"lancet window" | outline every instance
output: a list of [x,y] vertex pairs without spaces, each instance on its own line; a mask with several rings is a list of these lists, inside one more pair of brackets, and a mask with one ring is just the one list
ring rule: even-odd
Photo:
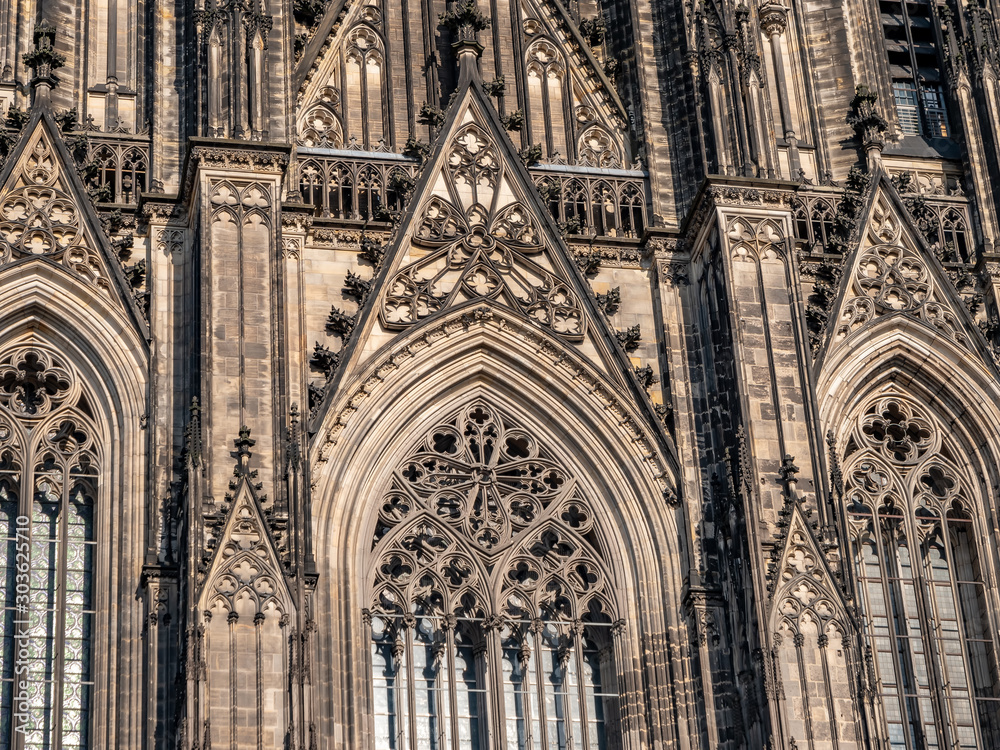
[[530,46],[526,54],[526,62],[530,138],[543,144],[545,155],[550,158],[557,156],[567,157],[567,118],[565,110],[567,101],[566,80],[566,71],[563,57],[554,44],[542,38]]
[[0,599],[4,603],[0,619],[0,750],[23,746],[24,750],[88,748],[94,685],[91,660],[94,608],[95,507],[101,458],[88,401],[74,372],[55,354],[40,348],[20,348],[0,358]]
[[900,2],[896,0],[880,0],[879,7],[884,39],[883,43],[892,80],[891,86],[900,130],[904,135],[922,135],[930,137],[949,137],[949,127],[938,52],[938,44],[934,29],[941,23],[932,7],[933,3],[923,0]]
[[372,540],[371,606],[363,612],[370,632],[374,746],[380,750],[611,750],[620,747],[618,678],[615,663],[623,628],[615,616],[614,579],[605,565],[605,546],[582,488],[536,438],[488,403],[475,402],[436,426],[397,467],[384,494]]
[[351,139],[365,149],[374,148],[380,140],[388,140],[385,126],[387,119],[384,112],[385,98],[385,56],[381,39],[375,30],[364,24],[360,24],[348,34],[343,60],[345,73],[344,123],[352,123]]
[[963,471],[968,461],[930,411],[901,395],[886,394],[870,403],[852,423],[844,455],[846,513],[863,626],[874,659],[889,749],[1000,747],[1000,682],[997,657],[997,623],[990,618],[991,595],[985,584],[987,560],[980,542],[988,537],[977,521],[981,516],[972,479]]

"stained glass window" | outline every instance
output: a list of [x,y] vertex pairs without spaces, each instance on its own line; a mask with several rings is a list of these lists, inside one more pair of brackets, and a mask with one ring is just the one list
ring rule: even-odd
[[488,404],[474,403],[431,431],[424,442],[400,464],[384,497],[373,541],[374,573],[371,607],[364,613],[370,629],[374,745],[380,750],[612,750],[620,747],[619,702],[613,653],[621,625],[613,616],[613,579],[603,563],[603,547],[592,511],[574,478],[532,436]]
[[89,732],[93,683],[91,651],[94,614],[93,579],[95,538],[94,514],[98,468],[87,403],[77,381],[57,356],[41,349],[16,350],[0,360],[0,572],[3,615],[0,621],[0,750],[15,748],[15,737],[23,733],[25,750],[66,750],[90,747]]
[[944,430],[923,408],[901,397],[887,396],[870,405],[859,417],[848,440],[845,461],[847,512],[863,627],[872,652],[884,709],[888,747],[894,750],[1000,747],[1000,685],[994,632],[989,625],[986,590],[975,526],[973,486],[961,468],[968,460],[951,445]]

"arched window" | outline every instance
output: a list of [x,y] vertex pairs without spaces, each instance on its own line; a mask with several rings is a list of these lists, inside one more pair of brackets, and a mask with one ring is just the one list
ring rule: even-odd
[[371,636],[373,737],[377,750],[610,750],[621,747],[615,650],[622,631],[613,604],[614,580],[604,563],[605,549],[589,504],[577,482],[532,435],[487,403],[476,402],[437,425],[397,467],[384,494],[372,543],[370,608],[364,612]]
[[901,395],[886,394],[869,404],[850,425],[844,456],[846,514],[864,632],[872,652],[884,711],[889,749],[1000,747],[1000,680],[998,676],[996,625],[989,620],[984,557],[979,543],[987,536],[974,519],[981,517],[971,478],[964,472],[967,458],[949,439],[949,433],[928,410]]
[[607,182],[599,182],[594,187],[592,197],[592,204],[594,208],[593,217],[593,223],[597,235],[617,236],[616,216],[617,202],[614,189]]
[[348,34],[344,53],[345,75],[345,123],[350,125],[352,139],[365,150],[372,150],[380,139],[388,139],[383,108],[385,98],[384,55],[382,42],[377,32],[366,24],[360,24]]
[[24,727],[24,750],[90,747],[89,728],[94,683],[91,668],[91,644],[94,622],[93,566],[96,540],[94,514],[100,461],[90,410],[78,378],[57,355],[40,348],[20,348],[0,358],[0,579],[3,610],[0,622],[0,748],[10,749]]
[[622,233],[627,237],[639,237],[644,230],[645,222],[645,208],[641,186],[636,184],[627,184],[622,187],[619,201]]
[[580,137],[578,147],[579,156],[578,161],[580,165],[604,168],[618,168],[622,166],[622,160],[618,149],[610,135],[602,127],[594,126],[587,129]]
[[300,126],[299,143],[305,146],[339,148],[343,147],[343,138],[341,126],[335,115],[326,106],[318,105],[311,109],[303,119]]
[[813,204],[811,215],[813,241],[820,244],[825,253],[828,241],[833,237],[833,223],[834,209],[830,202],[823,200],[818,200]]
[[117,182],[116,175],[117,171],[116,156],[110,148],[103,146],[95,150],[91,158],[91,162],[97,169],[94,179],[98,191],[97,198],[98,202],[115,202],[117,192]]
[[567,123],[564,109],[567,99],[565,87],[566,71],[562,56],[554,44],[541,38],[530,46],[526,54],[526,61],[530,138],[543,144],[545,156],[549,158],[559,155],[564,158],[568,157],[567,142]]
[[967,223],[960,210],[950,209],[944,214],[941,224],[942,228],[946,259],[968,263],[970,259],[967,237]]
[[351,172],[348,166],[342,163],[336,163],[329,168],[327,179],[328,207],[329,214],[337,218],[353,218],[353,181]]
[[322,172],[318,164],[312,161],[303,163],[299,171],[300,192],[303,203],[314,206],[317,208],[322,208],[323,200],[323,184],[324,180]]
[[588,192],[584,184],[577,180],[573,180],[565,185],[565,198],[564,207],[566,219],[567,231],[572,234],[588,234],[590,225],[588,219]]
[[122,192],[121,202],[128,203],[138,203],[139,195],[146,190],[147,159],[144,153],[138,149],[131,149],[124,154],[122,161],[122,180],[121,184]]
[[357,181],[358,211],[358,218],[365,220],[378,219],[379,209],[383,206],[382,195],[382,178],[380,172],[372,167],[365,167],[359,172]]

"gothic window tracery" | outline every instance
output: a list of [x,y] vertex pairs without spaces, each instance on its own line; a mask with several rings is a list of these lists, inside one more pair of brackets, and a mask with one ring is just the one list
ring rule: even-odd
[[384,326],[397,329],[412,325],[446,307],[476,299],[492,299],[518,310],[568,340],[581,341],[587,326],[577,295],[547,254],[547,238],[529,208],[516,197],[510,169],[504,163],[491,136],[475,123],[469,123],[456,133],[447,146],[439,177],[430,183],[440,186],[415,215],[411,242],[425,250],[390,279],[380,314]]
[[900,394],[886,394],[870,402],[851,423],[844,448],[845,501],[853,563],[864,630],[874,657],[890,749],[1000,747],[1000,677],[998,673],[996,629],[989,621],[982,554],[974,517],[979,517],[977,495],[962,468],[966,459],[930,410]]
[[865,247],[855,266],[835,334],[835,340],[842,341],[875,318],[900,313],[918,319],[961,346],[970,346],[969,337],[932,269],[904,234],[904,230],[884,195],[877,198],[870,227],[866,228],[863,239]]
[[619,708],[614,653],[622,628],[615,616],[614,578],[606,566],[604,547],[590,504],[576,481],[534,436],[489,404],[477,400],[437,425],[398,466],[384,495],[372,539],[371,599],[364,616],[370,629],[374,734],[377,749],[409,749],[608,750],[620,747]]
[[[19,347],[0,358],[0,578],[0,600],[4,601],[0,621],[0,749],[15,748],[15,722],[26,727],[24,750],[90,748],[89,727],[94,685],[91,658],[95,608],[93,580],[96,537],[95,512],[101,456],[89,407],[77,374],[57,355],[39,347]],[[26,668],[28,720],[14,718],[15,668]],[[19,543],[27,542],[27,570],[17,568],[26,561],[18,555]]]

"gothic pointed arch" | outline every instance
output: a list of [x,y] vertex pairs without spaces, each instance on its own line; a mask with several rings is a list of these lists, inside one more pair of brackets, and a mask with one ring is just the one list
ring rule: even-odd
[[674,451],[635,376],[633,367],[597,305],[595,299],[475,74],[466,75],[409,201],[401,226],[378,264],[375,278],[364,283],[363,302],[313,423],[319,428],[329,417],[335,394],[385,351],[400,344],[393,339],[434,326],[452,314],[475,315],[474,308],[481,307],[534,329],[547,345],[565,351],[565,357],[581,357],[600,373],[605,385],[634,403],[669,454]]
[[[990,746],[998,741],[1000,684],[992,606],[985,582],[996,576],[996,552],[983,544],[985,533],[979,526],[997,501],[990,487],[995,486],[1000,449],[993,426],[1000,417],[1000,391],[992,363],[976,354],[974,332],[965,324],[944,331],[921,318],[919,305],[883,315],[865,328],[867,334],[853,333],[849,345],[830,346],[817,379],[821,419],[831,435],[832,491],[845,535],[842,552],[858,612],[862,643],[873,654],[863,670],[871,687],[864,704],[868,733],[888,736],[901,747],[928,742],[964,747]],[[900,299],[916,297],[909,283],[919,283],[923,301],[948,298],[932,265],[902,276]]]
[[[144,553],[146,520],[143,494],[134,490],[145,476],[143,434],[140,423],[145,411],[146,348],[112,300],[63,269],[23,262],[0,269],[0,303],[5,311],[0,328],[0,426],[2,475],[0,530],[5,549],[2,577],[5,616],[0,674],[4,696],[13,696],[11,639],[21,636],[41,645],[33,651],[23,692],[29,714],[19,722],[34,725],[37,743],[89,748],[132,742],[128,731],[109,719],[122,709],[108,701],[116,685],[141,680],[142,602],[136,599],[140,571],[119,569],[120,558],[140,559]],[[26,574],[25,617],[11,617],[20,608],[13,572]],[[20,540],[29,543],[25,569],[17,571],[15,551]],[[126,710],[142,711],[140,700],[125,700]],[[4,721],[5,742],[18,722]]]
[[[374,612],[370,583],[378,575],[400,574],[413,584],[418,549],[434,555],[425,589],[434,601],[462,602],[487,616],[487,602],[507,601],[502,594],[524,584],[520,600],[526,611],[542,606],[599,619],[598,633],[617,618],[626,622],[622,644],[630,659],[643,659],[635,649],[639,632],[657,632],[680,611],[676,598],[681,583],[667,561],[678,537],[673,496],[660,481],[665,465],[642,460],[622,447],[637,439],[656,455],[655,443],[646,442],[626,402],[604,401],[611,393],[568,384],[596,383],[578,367],[580,360],[561,357],[557,349],[535,362],[533,374],[525,376],[522,363],[534,346],[519,338],[533,332],[512,314],[493,321],[485,308],[479,318],[456,311],[443,319],[444,326],[406,332],[374,367],[353,380],[358,390],[344,390],[334,405],[335,420],[316,437],[311,458],[318,567],[340,570],[336,579],[319,585],[316,610],[340,612],[330,634],[327,669],[345,670],[356,696],[373,696],[369,674],[356,668],[360,654],[372,649],[373,622],[378,636],[390,639],[375,657],[383,670],[380,690],[388,689],[385,671],[394,676],[391,655],[400,630],[386,618],[360,623],[361,608]],[[470,460],[465,427],[456,421],[476,404],[487,404],[503,423],[496,446],[509,454],[489,471]],[[372,704],[330,705],[334,724],[355,728],[364,744],[372,743],[375,724],[355,725],[355,716],[374,716]],[[630,748],[645,726],[645,709],[631,702],[622,708],[622,745]],[[669,702],[671,688],[652,677],[626,672],[618,678],[651,680],[648,691]],[[494,487],[479,503],[462,495],[482,478]],[[576,509],[565,507],[575,486],[588,502]],[[537,471],[537,494],[517,487]],[[432,462],[450,478],[442,482],[433,474],[421,475]],[[400,603],[409,590],[400,582],[389,589]],[[638,599],[623,592],[641,590],[648,607],[637,608]],[[388,554],[384,566],[372,559],[373,547]],[[445,636],[431,628],[428,649]],[[452,586],[450,598],[430,594]],[[570,605],[559,592],[578,592]],[[450,493],[459,483],[467,489]]]
[[121,264],[109,244],[72,159],[47,106],[38,106],[0,174],[0,266],[21,263],[52,264],[68,270],[83,283],[91,285],[119,305],[130,319],[130,323],[144,338],[148,336],[147,324],[137,302],[135,291],[125,278]]
[[885,380],[875,389],[867,389],[844,421],[837,425],[835,449],[841,472],[837,490],[847,534],[843,549],[850,562],[863,637],[870,650],[881,710],[873,712],[871,732],[885,734],[899,745],[929,743],[969,748],[991,746],[1000,741],[1000,669],[996,628],[992,620],[988,582],[996,575],[996,560],[981,525],[991,499],[981,477],[989,456],[966,444],[945,399],[926,399],[920,389]]
[[280,539],[266,517],[259,498],[255,472],[249,468],[250,450],[254,443],[245,427],[237,441],[235,478],[223,505],[206,518],[207,551],[198,574],[200,623],[197,649],[211,656],[205,670],[198,675],[198,690],[207,700],[201,715],[213,744],[224,746],[235,744],[278,750],[286,748],[286,732],[292,720],[289,687],[292,659],[290,649],[294,604],[285,575],[285,563],[277,543]]
[[621,747],[620,702],[614,658],[622,627],[618,619],[620,588],[606,562],[606,553],[590,502],[573,477],[530,432],[482,397],[445,416],[396,466],[382,500],[369,557],[369,608],[364,615],[371,628],[372,687],[376,748],[447,746],[454,731],[470,747],[485,747],[490,734],[501,747],[531,748],[545,735],[565,737],[566,743],[593,748]]

